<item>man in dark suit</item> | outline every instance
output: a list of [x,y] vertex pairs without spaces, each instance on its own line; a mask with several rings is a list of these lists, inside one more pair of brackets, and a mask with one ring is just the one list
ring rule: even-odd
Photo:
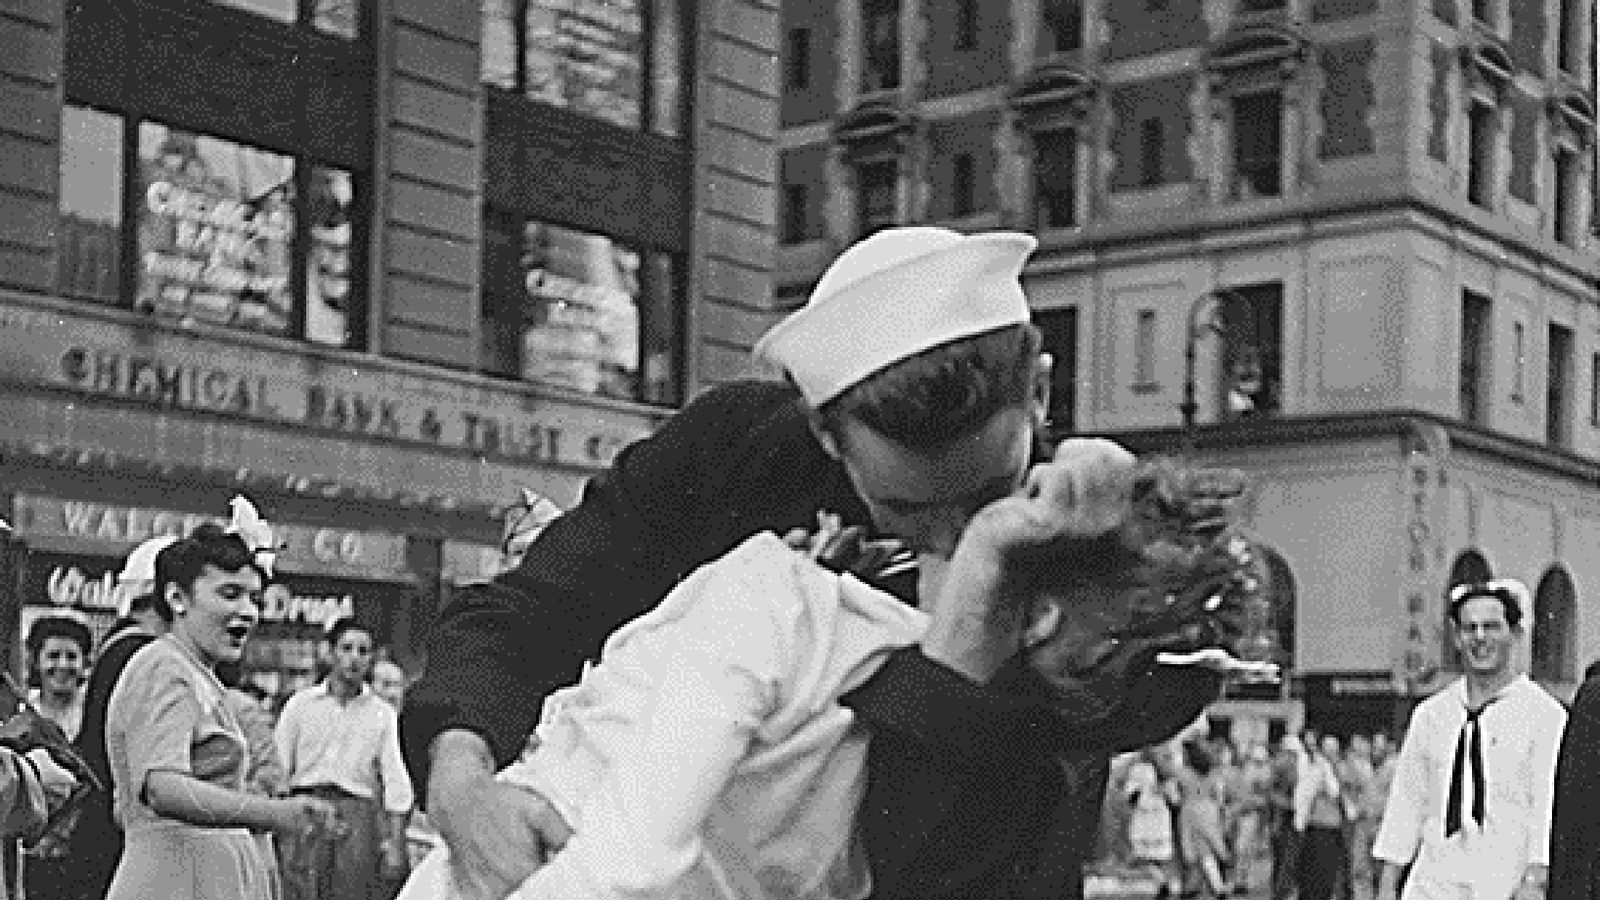
[[1545,900],[1593,900],[1600,897],[1600,676],[1600,661],[1595,661],[1585,671],[1585,679],[1569,708],[1569,716],[1559,752],[1551,832],[1550,865]]
[[1109,665],[1127,673],[1092,710],[1062,714],[1054,688],[1025,670],[994,677],[1021,643],[1014,617],[998,614],[994,595],[942,581],[943,563],[973,511],[1021,487],[1031,465],[1048,455],[1042,444],[1051,370],[1020,285],[1020,272],[1036,241],[1025,234],[962,235],[931,227],[882,231],[845,252],[821,279],[807,306],[768,333],[756,354],[783,369],[791,383],[739,382],[707,391],[587,485],[580,503],[541,533],[518,569],[455,599],[431,631],[427,671],[409,696],[401,727],[408,763],[448,846],[459,883],[469,900],[502,897],[534,868],[541,851],[560,844],[565,827],[539,797],[494,783],[492,773],[520,752],[545,693],[570,682],[612,629],[652,607],[677,580],[759,530],[784,534],[816,526],[819,512],[837,515],[853,535],[891,535],[908,541],[923,563],[919,586],[895,591],[929,611],[932,624],[922,646],[899,652],[845,702],[871,729],[867,792],[858,821],[868,851],[876,900],[1074,896],[1081,893],[1082,867],[1112,753],[1161,740],[1190,722],[1218,694],[1219,678],[1204,671],[1155,666],[1158,650],[1192,648],[1217,639],[1208,626],[1122,644]]

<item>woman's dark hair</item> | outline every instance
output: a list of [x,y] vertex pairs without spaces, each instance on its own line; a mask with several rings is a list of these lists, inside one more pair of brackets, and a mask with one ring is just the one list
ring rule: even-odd
[[1042,348],[1042,334],[1036,326],[1027,323],[1011,325],[928,349],[879,371],[825,403],[814,412],[820,428],[840,438],[842,419],[851,418],[885,437],[914,448],[937,448],[978,431],[1002,410],[1023,404],[1030,393],[1036,361]]
[[64,638],[77,644],[86,661],[91,653],[93,640],[91,632],[85,624],[74,619],[58,616],[45,616],[35,621],[30,628],[25,643],[30,663],[36,665],[39,654],[48,640],[52,638]]
[[1182,746],[1183,753],[1186,765],[1202,777],[1209,775],[1213,768],[1214,761],[1209,750],[1197,742],[1187,741]]
[[185,590],[190,590],[208,565],[222,572],[234,573],[247,569],[257,572],[265,583],[270,577],[257,563],[250,549],[238,535],[224,532],[221,526],[208,522],[200,525],[188,536],[161,550],[155,561],[157,591],[164,595],[166,586],[175,583]]

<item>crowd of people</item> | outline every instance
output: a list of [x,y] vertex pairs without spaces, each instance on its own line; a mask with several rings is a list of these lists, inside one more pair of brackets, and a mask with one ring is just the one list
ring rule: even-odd
[[118,578],[125,612],[96,647],[86,624],[67,614],[50,614],[34,620],[24,642],[31,683],[27,707],[60,731],[104,789],[86,793],[51,840],[26,841],[19,880],[27,900],[101,900],[109,898],[265,898],[269,900],[387,900],[398,892],[410,868],[406,828],[416,803],[399,748],[398,711],[403,702],[404,673],[374,645],[374,630],[355,619],[340,619],[328,628],[316,685],[292,694],[279,710],[242,675],[242,655],[272,571],[272,534],[245,499],[236,499],[234,521],[225,527],[207,522],[188,535],[157,537],[134,549]]
[[1387,733],[1353,734],[1347,740],[1307,730],[1283,738],[1274,746],[1192,733],[1116,760],[1103,814],[1099,860],[1111,871],[1143,870],[1158,877],[1161,897],[1225,897],[1239,894],[1285,900],[1295,896],[1320,900],[1373,900],[1377,885],[1372,849],[1398,759]]

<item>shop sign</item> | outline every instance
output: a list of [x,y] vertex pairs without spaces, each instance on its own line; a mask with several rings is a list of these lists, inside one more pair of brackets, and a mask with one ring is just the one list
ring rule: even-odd
[[[118,613],[127,600],[115,580],[122,564],[120,559],[48,553],[31,553],[23,591],[24,605],[74,609],[86,613]],[[280,580],[265,588],[260,608],[261,621],[323,625],[355,613],[355,599],[352,593],[326,590],[306,592]]]
[[[193,513],[21,495],[15,498],[16,524],[20,534],[40,534],[108,542],[131,547],[154,536],[186,534],[205,521],[226,525],[227,517]],[[286,568],[346,569],[395,572],[406,572],[405,537],[392,534],[291,524],[271,523],[277,538],[285,544],[277,559]]]
[[164,409],[182,409],[391,442],[469,451],[488,457],[596,468],[606,466],[623,446],[649,433],[650,423],[641,417],[574,405],[528,412],[507,392],[501,403],[486,403],[484,390],[426,380],[425,390],[410,390],[409,380],[397,374],[329,366],[337,371],[324,377],[300,357],[253,349],[243,356],[235,349],[145,333],[61,314],[0,309],[0,372],[25,383],[40,383],[86,395],[120,398]]
[[1391,696],[1397,693],[1395,675],[1390,671],[1369,671],[1306,674],[1305,681],[1307,694],[1317,694],[1334,697]]

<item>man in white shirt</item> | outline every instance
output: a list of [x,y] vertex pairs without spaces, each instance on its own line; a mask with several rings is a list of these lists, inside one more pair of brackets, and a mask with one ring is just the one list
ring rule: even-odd
[[288,775],[291,793],[316,795],[335,803],[345,830],[335,839],[291,840],[284,853],[283,878],[286,900],[370,900],[382,893],[382,883],[405,874],[405,824],[414,803],[413,790],[400,753],[397,711],[366,684],[372,668],[373,634],[352,619],[342,619],[329,628],[334,667],[324,682],[296,693],[286,703],[276,729],[277,749]]
[[1377,900],[1395,900],[1402,867],[1414,861],[1404,900],[1543,900],[1546,892],[1556,761],[1567,714],[1558,701],[1512,667],[1513,648],[1522,635],[1522,617],[1531,604],[1525,585],[1510,579],[1457,587],[1450,594],[1450,619],[1465,670],[1464,676],[1417,706],[1403,743],[1373,855],[1384,864]]

